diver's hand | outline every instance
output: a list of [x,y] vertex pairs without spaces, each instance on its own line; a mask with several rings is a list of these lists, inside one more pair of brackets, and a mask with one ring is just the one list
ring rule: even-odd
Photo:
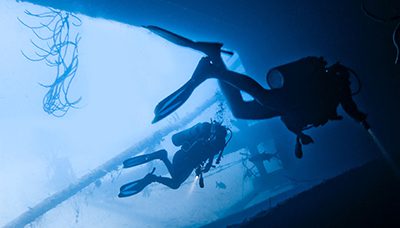
[[363,127],[367,130],[371,129],[370,128],[370,126],[368,122],[367,121],[367,114],[360,112],[359,112],[357,116],[357,119]]
[[303,133],[300,133],[298,136],[301,142],[301,144],[306,145],[312,143],[314,143],[314,141],[311,136],[307,135]]
[[203,170],[201,171],[204,173],[205,173],[209,172],[211,168],[215,168],[217,166],[213,165],[210,165],[212,166],[207,167]]
[[365,122],[367,118],[367,114],[360,112],[359,112],[357,116],[357,119],[361,122]]
[[363,127],[367,130],[371,129],[370,128],[370,127],[369,123],[365,120],[364,120],[360,122]]

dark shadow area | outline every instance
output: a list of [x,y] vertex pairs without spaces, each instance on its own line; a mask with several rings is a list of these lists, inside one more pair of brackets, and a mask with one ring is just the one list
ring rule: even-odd
[[396,227],[400,226],[400,222],[398,218],[398,213],[400,210],[400,184],[385,162],[381,160],[376,160],[354,170],[348,172],[300,194],[268,211],[264,211],[242,223],[230,227]]
[[[330,66],[337,61],[352,68],[360,77],[363,87],[360,93],[354,97],[361,110],[366,111],[371,127],[396,164],[400,164],[399,122],[400,102],[400,64],[395,64],[396,51],[391,38],[398,21],[390,21],[383,23],[372,20],[362,9],[362,0],[351,1],[341,0],[262,1],[258,0],[239,1],[217,0],[114,0],[23,0],[21,1],[52,7],[83,14],[95,18],[102,18],[135,26],[156,25],[198,41],[222,42],[226,48],[237,52],[249,76],[266,87],[265,75],[270,69],[306,56],[324,56]],[[359,124],[345,116],[343,121],[326,124],[323,128],[313,129],[308,132],[315,136],[316,142],[304,149],[304,157],[300,160],[296,159],[293,152],[295,136],[286,130],[283,124],[276,119],[261,121],[239,131],[227,148],[227,151],[236,151],[241,148],[250,147],[267,140],[273,140],[287,174],[298,179],[330,180],[289,200],[273,208],[268,200],[261,205],[244,210],[241,216],[250,220],[236,226],[251,227],[388,227],[400,227],[399,213],[400,209],[400,185],[382,156],[374,142]],[[400,0],[368,0],[366,6],[373,13],[381,17],[394,17],[400,12]],[[286,199],[306,189],[296,189],[297,192],[290,192],[275,202]],[[274,208],[250,219],[256,211]],[[356,166],[361,167],[338,176],[344,171]],[[222,227],[217,221],[215,227]]]

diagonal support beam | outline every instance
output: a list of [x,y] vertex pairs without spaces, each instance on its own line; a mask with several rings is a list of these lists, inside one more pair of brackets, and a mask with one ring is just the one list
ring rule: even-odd
[[121,165],[123,161],[129,157],[134,156],[138,153],[158,143],[167,135],[173,131],[184,127],[194,120],[197,117],[208,108],[217,102],[221,101],[222,97],[218,93],[214,96],[198,107],[195,112],[190,114],[176,123],[156,132],[151,136],[144,139],[103,164],[84,176],[74,183],[71,184],[66,188],[45,199],[7,224],[6,224],[4,228],[8,228],[23,227],[31,223],[47,212],[81,191],[92,183],[108,174],[108,173],[118,169]]

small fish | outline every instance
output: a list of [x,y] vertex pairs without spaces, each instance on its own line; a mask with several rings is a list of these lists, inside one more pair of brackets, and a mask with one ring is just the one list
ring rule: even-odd
[[220,182],[216,181],[216,188],[221,189],[225,189],[228,187],[222,182]]

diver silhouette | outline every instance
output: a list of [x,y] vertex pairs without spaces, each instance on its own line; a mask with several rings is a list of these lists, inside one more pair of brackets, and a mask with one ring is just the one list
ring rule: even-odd
[[[323,125],[330,120],[339,120],[343,118],[337,115],[336,109],[340,103],[349,116],[362,123],[365,128],[369,128],[365,114],[359,111],[356,104],[353,100],[349,77],[351,73],[356,74],[352,70],[338,63],[328,67],[326,61],[321,57],[307,57],[291,63],[278,67],[282,72],[270,71],[267,75],[267,80],[272,89],[266,89],[249,76],[228,70],[221,57],[221,52],[230,53],[221,49],[224,44],[218,43],[196,42],[188,39],[164,29],[154,26],[146,26],[149,30],[176,44],[198,50],[207,55],[200,60],[190,80],[180,88],[160,102],[155,109],[154,123],[164,118],[177,109],[189,98],[194,89],[207,79],[214,78],[218,80],[221,89],[234,116],[241,119],[266,119],[279,116],[288,129],[296,134],[296,144],[295,155],[299,158],[303,157],[302,144],[306,145],[314,142],[310,136],[303,133],[306,129]],[[244,91],[252,96],[255,100],[245,101],[242,97],[240,91]],[[287,79],[284,75],[288,75]]]
[[142,179],[125,184],[120,189],[119,197],[126,197],[134,195],[138,193],[151,183],[157,182],[167,186],[172,189],[178,189],[180,186],[191,174],[195,169],[197,177],[200,177],[200,187],[204,187],[202,174],[208,172],[213,166],[214,157],[218,154],[216,164],[219,164],[224,149],[229,140],[227,142],[225,139],[228,133],[229,129],[214,121],[210,123],[206,122],[197,124],[190,128],[177,133],[172,136],[172,141],[175,146],[181,146],[181,149],[174,154],[172,162],[168,159],[167,150],[160,150],[149,154],[138,156],[128,159],[123,162],[124,168],[134,167],[151,161],[157,159],[161,160],[167,168],[171,178],[153,175],[155,168]]

